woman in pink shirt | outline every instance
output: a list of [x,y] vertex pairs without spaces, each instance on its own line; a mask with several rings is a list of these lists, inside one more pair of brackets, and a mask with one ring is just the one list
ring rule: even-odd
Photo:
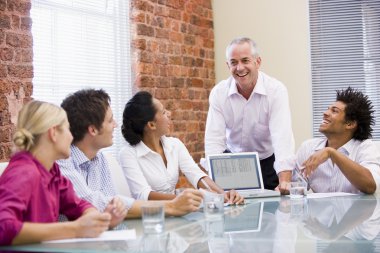
[[[0,179],[0,245],[33,243],[48,240],[81,237],[95,237],[109,228],[111,216],[107,213],[99,213],[92,205],[76,196],[70,181],[61,175],[56,160],[66,158],[70,155],[70,146],[72,139],[66,114],[64,110],[52,104],[38,101],[31,101],[23,107],[19,114],[16,133],[13,140],[18,152],[14,154]],[[66,215],[72,221],[57,223],[59,213]]]

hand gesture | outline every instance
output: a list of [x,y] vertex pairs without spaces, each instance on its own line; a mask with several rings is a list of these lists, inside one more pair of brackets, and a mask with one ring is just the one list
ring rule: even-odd
[[303,172],[306,177],[308,177],[317,169],[319,165],[325,162],[329,157],[329,148],[325,148],[316,152],[307,159],[303,164],[304,167]]
[[127,210],[122,200],[118,197],[114,197],[111,201],[107,206],[104,211],[104,213],[108,213],[111,215],[110,228],[112,228],[116,226],[122,222],[125,218],[127,214]]
[[203,197],[200,191],[198,190],[193,189],[189,188],[190,189],[186,189],[182,192],[174,199],[172,201],[174,211],[175,209],[175,214],[173,215],[182,215],[198,210],[203,198]]
[[231,204],[244,204],[244,199],[238,192],[234,190],[229,190],[231,191],[225,192],[224,199],[225,197],[225,202]]
[[95,211],[88,212],[84,214],[79,218],[72,223],[75,225],[75,229],[76,233],[75,237],[83,238],[84,237],[96,237],[98,236],[105,231],[108,230],[110,224],[111,218],[110,214],[106,213],[101,213],[97,211],[93,210]]

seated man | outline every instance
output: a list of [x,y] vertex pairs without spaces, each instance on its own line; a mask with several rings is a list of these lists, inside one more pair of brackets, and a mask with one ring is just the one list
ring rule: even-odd
[[[67,159],[58,161],[62,174],[70,179],[78,196],[90,202],[99,210],[117,210],[111,213],[121,214],[123,208],[128,208],[128,213],[123,217],[112,217],[112,223],[119,223],[125,218],[141,217],[141,205],[147,201],[134,200],[132,197],[117,195],[115,188],[112,182],[109,165],[103,153],[99,152],[100,149],[108,147],[113,144],[113,131],[116,126],[110,106],[110,97],[105,91],[101,90],[88,89],[78,91],[65,98],[61,105],[67,114],[70,125],[70,130],[73,136],[73,141],[71,147],[71,156]],[[202,195],[198,190],[188,189],[173,200],[163,202],[165,206],[165,211],[167,215],[179,216],[198,209],[202,199]]]
[[[337,91],[337,97],[335,102],[324,112],[322,121],[319,130],[325,137],[311,139],[304,142],[299,149],[296,155],[296,166],[307,179],[311,189],[315,192],[336,192],[363,193],[372,194],[378,189],[380,180],[380,155],[375,145],[369,138],[371,138],[372,126],[374,124],[373,107],[368,97],[361,92],[350,87],[345,90]],[[280,188],[284,189],[283,184]]]

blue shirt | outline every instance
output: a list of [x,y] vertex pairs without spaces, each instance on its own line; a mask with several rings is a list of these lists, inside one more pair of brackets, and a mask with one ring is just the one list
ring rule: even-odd
[[125,196],[118,195],[112,181],[108,163],[103,153],[99,152],[93,159],[89,160],[85,154],[80,149],[74,145],[71,145],[71,156],[67,159],[58,161],[59,166],[62,174],[70,179],[78,196],[92,203],[99,211],[103,211],[111,200],[116,196],[117,196],[123,201],[127,208],[130,208],[133,204],[135,200],[132,198]]

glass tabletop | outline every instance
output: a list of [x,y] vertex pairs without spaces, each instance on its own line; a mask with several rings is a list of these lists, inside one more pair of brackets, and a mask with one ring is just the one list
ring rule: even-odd
[[0,251],[57,252],[171,252],[215,252],[219,253],[242,252],[371,252],[380,252],[380,239],[378,235],[380,228],[380,208],[378,196],[364,195],[357,195],[353,196],[334,197],[311,199],[306,198],[294,199],[285,196],[273,198],[263,198],[248,200],[246,205],[226,207],[223,220],[206,220],[202,212],[195,212],[182,217],[165,217],[165,232],[158,235],[144,235],[141,219],[126,220],[123,224],[129,229],[135,229],[137,236],[135,240],[67,243],[45,244],[37,244],[12,247],[0,247]]

